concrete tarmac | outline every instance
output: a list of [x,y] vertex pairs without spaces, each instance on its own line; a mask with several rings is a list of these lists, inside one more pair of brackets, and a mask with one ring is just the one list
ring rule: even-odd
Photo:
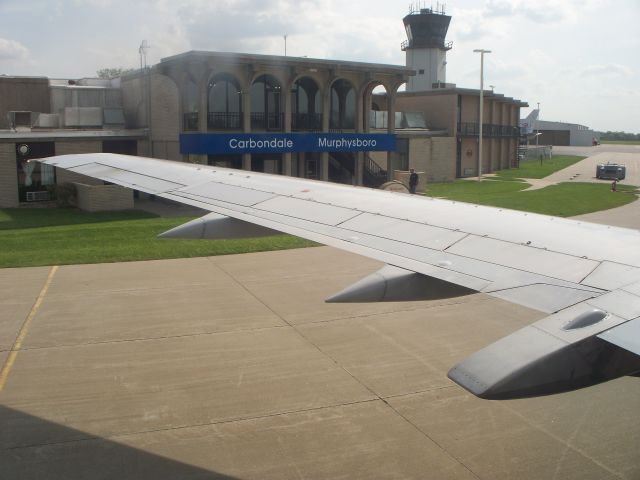
[[554,155],[578,155],[588,157],[578,163],[556,172],[542,179],[526,179],[532,186],[527,190],[533,190],[564,182],[576,182],[611,183],[611,180],[602,180],[595,177],[598,164],[615,163],[626,165],[626,177],[621,183],[640,186],[640,145],[627,145],[605,144],[594,147],[553,147]]
[[447,379],[446,371],[459,360],[487,344],[544,316],[540,313],[479,294],[439,301],[375,304],[324,304],[323,299],[380,267],[377,262],[326,247],[220,257],[58,267],[54,274],[50,267],[0,270],[0,362],[5,362],[17,336],[24,338],[0,392],[0,478],[5,479],[379,479],[640,479],[639,379],[626,378],[567,394],[524,400],[494,402],[477,399]]

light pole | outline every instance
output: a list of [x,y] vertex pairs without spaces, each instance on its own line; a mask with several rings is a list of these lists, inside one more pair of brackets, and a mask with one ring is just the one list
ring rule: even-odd
[[482,173],[483,134],[483,75],[484,53],[491,53],[491,50],[479,49],[475,49],[474,52],[481,54],[480,71],[480,85],[479,126],[479,140],[478,163],[478,181],[480,181]]
[[288,34],[286,34],[283,36],[284,40],[284,56],[287,56],[287,40]]
[[536,154],[538,154],[539,140],[539,122],[540,108],[540,104],[541,103],[537,102],[537,108],[538,112],[536,118]]

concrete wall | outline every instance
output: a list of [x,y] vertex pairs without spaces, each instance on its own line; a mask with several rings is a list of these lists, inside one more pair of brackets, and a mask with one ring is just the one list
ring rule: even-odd
[[0,208],[10,208],[19,206],[17,170],[16,167],[15,143],[0,143]]
[[28,111],[46,113],[50,113],[50,107],[49,84],[47,78],[38,78],[10,77],[4,78],[0,75],[0,129],[8,129],[9,125],[7,115],[8,111]]
[[[406,50],[406,65],[416,71],[416,75],[409,78],[407,84],[407,91],[412,92],[430,90],[433,84],[439,82],[446,83],[446,50],[435,48],[411,48]],[[423,73],[419,72],[423,69]]]
[[123,210],[133,209],[134,203],[132,190],[116,185],[89,185],[81,183],[74,183],[77,190],[77,207],[88,212]]

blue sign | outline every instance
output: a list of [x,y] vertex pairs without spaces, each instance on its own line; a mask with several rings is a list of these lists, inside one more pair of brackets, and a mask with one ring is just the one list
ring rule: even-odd
[[180,135],[180,153],[185,154],[242,154],[265,153],[310,152],[346,152],[369,151],[396,151],[396,136],[391,134],[317,133],[247,133],[227,134],[193,133]]

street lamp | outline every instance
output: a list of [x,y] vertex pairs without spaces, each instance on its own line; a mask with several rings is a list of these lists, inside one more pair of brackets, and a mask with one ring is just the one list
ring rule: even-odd
[[480,71],[480,89],[479,122],[479,141],[478,164],[478,181],[480,181],[482,173],[482,169],[483,135],[483,75],[484,53],[491,53],[491,50],[479,49],[475,49],[473,52],[481,54]]
[[540,104],[541,103],[537,102],[537,108],[538,112],[536,118],[536,155],[539,155],[538,151],[539,145],[539,134],[540,136],[539,129],[539,122],[540,108]]

